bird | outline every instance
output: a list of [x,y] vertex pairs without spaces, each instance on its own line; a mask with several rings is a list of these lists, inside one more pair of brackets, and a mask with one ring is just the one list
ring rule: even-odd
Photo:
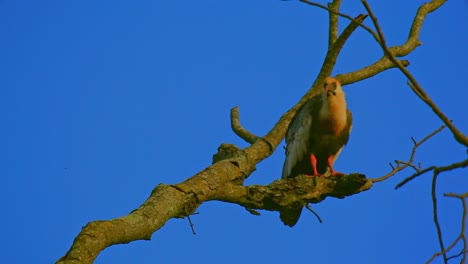
[[[304,173],[307,177],[314,177],[322,175],[327,176],[344,176],[343,173],[335,171],[333,165],[343,148],[348,142],[350,133],[352,129],[352,114],[347,106],[344,92],[339,81],[331,77],[327,77],[324,82],[321,93],[313,97],[305,103],[297,112],[293,118],[287,130],[285,139],[286,143],[286,157],[284,163],[282,174],[282,179],[292,178]],[[293,227],[297,222],[302,211],[303,205],[299,207],[295,207],[280,211],[280,217],[284,224]]]

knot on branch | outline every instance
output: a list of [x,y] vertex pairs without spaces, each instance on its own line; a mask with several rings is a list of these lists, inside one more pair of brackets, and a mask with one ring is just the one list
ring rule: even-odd
[[244,155],[244,151],[236,146],[232,144],[231,144],[224,143],[219,146],[218,151],[217,153],[213,155],[212,161],[212,165],[213,164],[222,160],[228,159],[240,156],[240,155]]

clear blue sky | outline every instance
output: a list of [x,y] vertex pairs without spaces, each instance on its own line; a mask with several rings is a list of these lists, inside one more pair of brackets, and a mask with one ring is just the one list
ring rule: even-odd
[[[89,221],[119,217],[138,207],[158,183],[178,183],[211,164],[212,156],[222,142],[246,146],[229,128],[229,109],[236,105],[240,107],[242,123],[259,136],[267,132],[286,110],[295,104],[313,82],[326,52],[327,12],[295,1],[242,0],[238,1],[23,1],[2,0],[0,4],[0,63],[1,151],[3,249],[1,260],[7,263],[52,263],[65,253],[80,230]],[[148,241],[140,241],[108,248],[97,257],[96,263],[361,263],[424,263],[438,248],[432,216],[430,193],[431,174],[425,175],[398,191],[393,187],[412,172],[406,171],[362,194],[341,200],[329,198],[314,207],[324,220],[322,225],[309,213],[305,212],[295,228],[283,226],[276,212],[263,212],[261,217],[252,216],[240,206],[217,202],[203,204],[192,218],[198,235],[192,235],[187,219],[172,219]],[[390,171],[389,161],[408,158],[412,147],[411,136],[420,139],[441,125],[441,121],[410,91],[403,76],[396,69],[344,88],[355,120],[350,142],[336,163],[336,169],[345,172],[361,172],[372,178]],[[468,133],[467,83],[468,69],[468,2],[450,1],[426,20],[420,37],[423,45],[406,58],[411,61],[410,69],[431,96],[463,132]],[[370,1],[391,45],[401,44],[407,36],[412,17],[421,1]],[[377,45],[364,30],[357,30],[340,56],[334,74],[352,71],[373,62],[383,54]],[[455,143],[448,131],[444,131],[419,149],[416,158],[423,166],[444,165],[467,158],[466,149]],[[266,184],[280,178],[284,155],[281,145],[273,156],[259,165],[246,184]],[[459,201],[440,197],[441,220],[447,245],[458,233],[461,209]],[[467,170],[462,170],[440,176],[439,192],[468,192]],[[358,2],[344,1],[343,12],[353,15],[365,12]]]

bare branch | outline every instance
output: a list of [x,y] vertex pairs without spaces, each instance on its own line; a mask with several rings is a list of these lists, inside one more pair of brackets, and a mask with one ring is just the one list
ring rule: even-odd
[[325,10],[329,11],[329,13],[346,18],[351,21],[357,24],[363,28],[367,31],[372,35],[376,37],[377,37],[377,34],[370,28],[363,24],[362,25],[362,21],[360,21],[357,19],[345,14],[338,12],[339,11],[332,8],[329,8],[325,6],[318,3],[306,0],[300,0],[300,1],[313,6],[318,7]]
[[[403,68],[409,65],[409,62],[396,59],[396,57],[400,57],[405,56],[412,52],[415,48],[421,45],[419,38],[420,31],[427,15],[436,10],[444,4],[447,0],[432,0],[434,1],[426,2],[419,7],[415,16],[411,27],[409,31],[409,35],[406,42],[404,44],[387,48],[385,52],[393,56],[384,56],[373,64],[356,71],[336,76],[342,84],[349,84],[371,77],[387,69],[395,67]],[[379,36],[372,33],[366,29],[372,35],[379,45],[383,44]]]
[[463,254],[465,250],[463,248],[460,252],[447,258],[447,260],[454,259],[462,255],[463,255]]
[[444,249],[444,245],[443,241],[442,232],[438,218],[437,201],[436,188],[437,178],[439,174],[439,173],[434,171],[433,176],[432,183],[431,194],[433,205],[433,220],[436,227],[438,238],[439,243],[444,260],[444,263],[447,263],[447,257],[446,253]]
[[[392,52],[387,46],[383,33],[379,24],[373,12],[368,4],[366,0],[360,0],[363,4],[368,12],[376,28],[378,35],[378,39],[376,39],[382,48],[385,54],[385,56],[391,60],[409,80],[408,84],[414,93],[431,108],[434,113],[448,126],[454,136],[455,139],[461,144],[468,147],[468,137],[461,132],[452,122],[439,108],[432,100],[429,96],[412,75],[404,66],[395,56]],[[419,8],[418,12],[423,9],[429,6],[437,6],[433,9],[428,9],[428,12],[432,12],[434,10],[438,8],[438,7],[437,4],[442,5],[446,0],[434,1],[436,0],[424,4]],[[418,20],[418,16],[416,16],[412,26],[409,40],[413,32],[417,32],[419,34],[420,27],[422,24],[423,19]]]
[[408,177],[401,182],[397,185],[396,185],[395,189],[397,189],[401,187],[410,181],[419,176],[425,173],[433,170],[438,172],[438,173],[452,170],[460,168],[464,168],[468,166],[468,159],[463,161],[444,166],[431,166],[420,171]]
[[234,133],[247,142],[251,144],[255,143],[259,138],[259,137],[253,134],[247,130],[240,124],[239,115],[239,108],[236,106],[231,109],[230,119],[231,117],[231,127]]
[[216,190],[216,192],[210,200],[216,200],[238,204],[244,207],[252,209],[259,209],[273,211],[278,211],[285,208],[310,203],[317,203],[328,197],[343,198],[372,188],[372,182],[367,179],[361,174],[350,174],[345,177],[340,176],[336,177],[315,177],[311,178],[302,176],[298,176],[293,178],[278,180],[266,186],[258,185],[244,186],[232,184],[226,184],[221,188]]
[[396,167],[395,167],[390,163],[391,168],[392,166],[392,171],[381,177],[375,179],[371,179],[372,182],[380,182],[385,180],[393,176],[404,169],[408,168],[406,167],[411,167],[415,169],[418,173],[420,173],[419,168],[413,165],[415,155],[418,147],[419,147],[425,142],[432,137],[441,131],[447,126],[443,125],[425,137],[420,141],[416,142],[412,136],[411,138],[414,144],[413,147],[409,160],[407,162],[399,161],[396,162]]
[[[196,233],[195,231],[193,222],[191,220],[190,215],[187,216],[189,223],[189,224],[191,228],[192,234],[195,235]],[[190,214],[192,215],[199,214],[197,213],[192,213],[194,214]]]
[[[337,14],[333,13],[334,12],[329,12],[329,41],[328,46],[330,49],[338,37],[338,25],[339,23]],[[328,8],[338,13],[342,0],[333,0],[332,2],[328,4]]]
[[[396,66],[385,56],[373,64],[356,71],[350,73],[344,74],[339,74],[335,77],[344,85],[353,83],[365,79],[369,78],[381,72]],[[338,11],[331,8],[328,8],[318,3],[306,0],[301,0],[301,2],[327,10],[330,14],[334,14],[345,18],[356,23],[371,34],[378,43],[380,41],[378,35],[370,28],[348,15],[340,13]],[[404,66],[408,66],[409,62],[405,60],[400,61]],[[413,50],[409,50],[405,55],[409,54]]]
[[454,259],[464,254],[464,252],[465,252],[467,251],[463,248],[460,252],[447,258],[447,260]]
[[321,218],[318,214],[319,213],[314,212],[316,211],[312,209],[310,205],[311,204],[306,204],[305,207],[307,209],[315,215],[320,223],[324,223],[323,222]]
[[[96,221],[88,223],[80,232],[67,254],[60,259],[58,263],[79,259],[81,263],[92,263],[101,250],[111,245],[127,243],[137,240],[149,240],[152,234],[166,223],[168,219],[175,217],[180,218],[192,214],[201,203],[210,200],[216,200],[239,204],[247,208],[270,210],[275,211],[290,206],[312,202],[316,203],[328,197],[346,197],[369,189],[373,184],[361,174],[352,174],[345,177],[316,177],[311,179],[306,177],[297,177],[290,179],[276,181],[266,186],[255,185],[251,186],[243,186],[234,184],[230,182],[222,181],[223,175],[229,174],[228,170],[236,170],[236,166],[231,163],[229,159],[218,162],[186,181],[173,185],[159,184],[152,192],[149,198],[137,209],[125,216],[106,221]],[[216,170],[221,170],[219,174],[214,174]]]
[[[438,231],[439,238],[441,249],[441,251],[434,254],[426,263],[427,264],[432,262],[436,258],[441,255],[443,255],[445,264],[450,259],[463,255],[461,263],[466,263],[466,257],[468,249],[466,234],[466,219],[468,210],[466,200],[468,196],[468,192],[460,195],[452,193],[445,193],[444,196],[447,197],[451,197],[461,199],[463,211],[462,214],[461,229],[460,233],[456,239],[446,248],[444,248],[441,236],[440,227],[437,220],[435,220]],[[460,240],[463,242],[463,246],[462,250],[459,254],[449,257],[445,256]],[[434,218],[437,219],[437,211],[434,211]],[[433,187],[433,200],[435,199],[434,196],[435,191],[435,187]],[[433,182],[433,186],[435,186],[435,179]],[[435,209],[438,207],[433,203]]]

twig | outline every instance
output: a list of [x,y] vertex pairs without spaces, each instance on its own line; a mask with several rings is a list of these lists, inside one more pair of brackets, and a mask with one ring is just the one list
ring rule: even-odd
[[320,4],[311,1],[305,0],[300,0],[301,2],[314,6],[321,8],[328,11],[333,14],[346,18],[357,24],[367,31],[376,38],[378,38],[377,34],[369,27],[361,23],[363,22],[357,19],[345,14],[339,12]]
[[324,223],[323,222],[321,218],[318,214],[319,213],[317,213],[311,208],[310,204],[306,204],[305,207],[311,212],[315,215],[320,223]]
[[439,243],[441,250],[441,255],[442,253],[444,259],[444,263],[447,263],[447,257],[443,241],[442,232],[438,218],[437,201],[436,188],[437,178],[439,174],[438,172],[434,172],[433,175],[432,185],[431,192],[433,207],[433,217],[434,223],[436,227],[438,238]]
[[415,165],[411,163],[403,161],[397,160],[395,161],[398,167],[401,164],[405,165],[412,168],[417,172],[419,172],[419,168]]
[[[465,234],[466,226],[466,219],[468,210],[466,200],[468,196],[468,192],[461,195],[452,193],[445,193],[444,196],[447,197],[459,198],[461,200],[463,209],[461,225],[461,231],[458,237],[446,248],[444,248],[441,238],[441,234],[439,234],[439,239],[441,246],[441,251],[434,254],[426,263],[427,264],[433,261],[437,256],[443,255],[445,264],[450,259],[463,255],[461,263],[466,263],[466,257],[468,249],[467,239]],[[463,242],[463,249],[459,254],[449,257],[446,256],[446,253],[450,251],[460,240]],[[436,218],[438,212],[434,211],[434,217]],[[433,180],[433,186],[436,185]],[[434,187],[433,187],[433,194],[435,191]],[[440,229],[438,226],[438,233]],[[438,222],[435,223],[438,224]],[[434,195],[433,198],[434,200]]]
[[453,259],[458,257],[462,255],[466,250],[463,248],[458,254],[450,256],[451,257],[447,257],[447,260]]
[[405,179],[397,185],[396,185],[395,189],[397,189],[401,187],[410,181],[419,176],[425,173],[433,170],[438,172],[438,173],[452,170],[460,168],[464,168],[468,166],[468,159],[448,165],[444,166],[431,166],[427,168],[420,170],[419,172],[412,175]]
[[[192,232],[194,236],[196,233],[194,228],[194,224],[193,224],[189,215],[187,216]],[[200,213],[196,212],[192,214],[191,215],[195,215]]]
[[260,137],[257,136],[253,134],[247,130],[240,124],[239,117],[239,108],[236,106],[231,109],[231,116],[230,114],[231,120],[231,127],[234,133],[247,142],[251,144],[255,143]]
[[413,165],[412,166],[413,163],[417,148],[420,146],[429,139],[441,131],[447,126],[443,125],[425,137],[420,141],[416,142],[412,136],[413,145],[414,143],[409,160],[407,162],[399,161],[397,163],[395,168],[392,164],[391,167],[394,168],[390,172],[383,176],[375,179],[371,179],[372,182],[380,182],[385,180],[391,177],[402,170],[410,166],[412,167],[420,173],[419,169]]
[[256,210],[250,208],[244,207],[249,213],[256,216],[260,216],[261,215],[260,212],[259,212]]

